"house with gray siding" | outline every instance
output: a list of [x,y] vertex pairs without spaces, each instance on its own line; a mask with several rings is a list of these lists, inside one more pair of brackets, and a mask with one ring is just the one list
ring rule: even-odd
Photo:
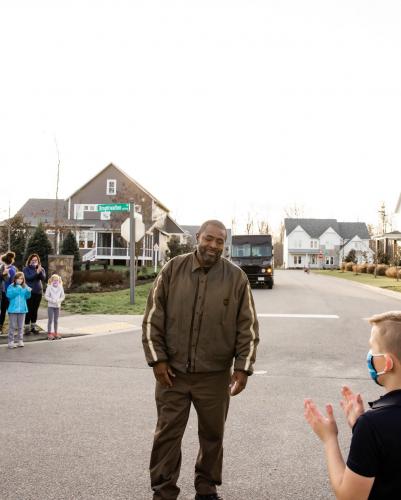
[[60,229],[60,240],[65,230],[71,230],[75,233],[83,261],[91,261],[100,260],[112,263],[116,261],[129,261],[129,244],[121,237],[121,225],[129,216],[129,212],[98,211],[98,204],[129,203],[134,200],[136,212],[140,214],[145,227],[145,235],[136,246],[136,254],[140,265],[152,264],[154,257],[154,248],[156,243],[159,247],[159,260],[164,260],[164,252],[166,248],[166,242],[172,234],[181,235],[185,233],[169,214],[169,210],[165,205],[125,172],[112,163],[104,168],[71,195],[65,200],[57,200],[29,199],[18,212],[33,227],[37,226],[40,222],[44,224],[50,234]]

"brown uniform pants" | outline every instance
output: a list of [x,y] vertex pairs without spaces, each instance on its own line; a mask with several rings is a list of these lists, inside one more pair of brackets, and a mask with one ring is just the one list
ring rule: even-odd
[[198,431],[200,447],[195,467],[195,488],[198,493],[204,495],[216,493],[216,485],[220,485],[222,480],[223,444],[224,427],[230,401],[229,387],[231,375],[230,371],[207,373],[183,373],[175,372],[176,376],[173,380],[173,388],[165,388],[156,382],[156,400],[158,419],[151,457],[150,466],[151,486],[154,492],[153,500],[176,500],[180,491],[176,484],[179,476],[181,462],[181,443],[188,419],[192,402],[198,415]]

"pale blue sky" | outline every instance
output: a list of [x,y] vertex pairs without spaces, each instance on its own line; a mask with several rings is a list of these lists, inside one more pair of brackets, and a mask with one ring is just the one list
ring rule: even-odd
[[233,215],[241,226],[249,214],[277,227],[286,207],[296,204],[303,207],[304,216],[376,223],[378,207],[383,200],[391,213],[400,194],[401,72],[401,3],[397,1],[234,1],[63,1],[18,2],[18,7],[0,3],[0,40],[2,77],[0,81],[0,149],[2,185],[0,201],[0,216],[4,216],[10,198],[12,213],[29,197],[54,197],[57,156],[53,138],[57,137],[61,160],[60,196],[65,198],[111,161],[127,172],[170,208],[174,217],[182,224],[197,224],[207,217],[220,218],[229,225]]

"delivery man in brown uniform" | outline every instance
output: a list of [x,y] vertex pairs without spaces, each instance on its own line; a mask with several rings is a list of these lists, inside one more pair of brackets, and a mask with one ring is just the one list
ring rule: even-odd
[[151,486],[154,492],[153,500],[176,500],[180,491],[177,485],[181,463],[181,443],[192,403],[196,410],[198,418],[198,430],[200,447],[195,467],[195,478],[196,500],[222,500],[215,488],[222,482],[223,436],[230,397],[240,393],[246,386],[248,375],[252,374],[258,340],[258,323],[248,279],[241,269],[222,257],[227,233],[225,226],[220,221],[207,221],[201,227],[197,235],[197,248],[195,252],[175,257],[166,264],[157,277],[149,295],[143,322],[143,344],[147,362],[153,369],[156,380],[156,401],[158,417],[150,463]]

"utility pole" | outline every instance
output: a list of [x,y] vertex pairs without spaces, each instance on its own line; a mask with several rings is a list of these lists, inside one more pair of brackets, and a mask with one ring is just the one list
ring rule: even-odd
[[135,304],[135,280],[136,276],[135,261],[135,239],[136,241],[135,234],[135,204],[133,198],[130,201],[130,239],[129,243],[130,253],[130,304]]
[[11,224],[10,220],[11,216],[10,201],[9,199],[8,206],[8,219],[7,224],[8,234],[7,232],[8,240],[8,251],[11,251]]
[[59,182],[60,166],[60,158],[58,146],[56,138],[54,138],[57,152],[58,163],[57,164],[56,190],[55,205],[54,228],[55,235],[54,238],[54,251],[57,256],[59,253],[59,234],[58,208],[58,204],[59,206],[58,199]]
[[387,230],[387,216],[384,203],[383,201],[380,210],[377,212],[379,213],[382,230],[382,234],[385,234]]

